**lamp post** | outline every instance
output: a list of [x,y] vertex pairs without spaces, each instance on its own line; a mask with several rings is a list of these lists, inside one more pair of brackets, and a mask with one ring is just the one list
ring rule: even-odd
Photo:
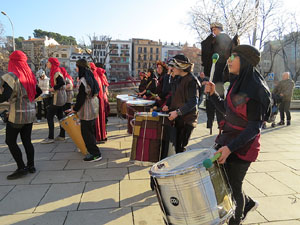
[[2,14],[6,16],[9,20],[11,24],[12,28],[12,32],[13,42],[13,51],[15,51],[15,46],[14,31],[14,27],[12,22],[9,16],[3,11],[1,11]]

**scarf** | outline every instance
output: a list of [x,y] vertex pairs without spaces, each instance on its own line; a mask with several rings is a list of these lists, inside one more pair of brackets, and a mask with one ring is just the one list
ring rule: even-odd
[[90,67],[92,72],[93,72],[95,80],[96,80],[99,86],[99,90],[98,97],[101,98],[102,98],[103,94],[102,83],[100,77],[97,72],[97,68],[94,63],[90,63]]
[[27,93],[28,97],[31,103],[34,99],[36,94],[36,84],[37,82],[35,76],[29,67],[27,63],[27,56],[21,51],[16,50],[18,51],[15,51],[9,56],[8,71],[14,73],[18,78],[25,89]]
[[105,75],[106,71],[102,68],[97,68],[97,70],[96,70],[101,80],[103,86],[104,84],[107,88],[109,85],[109,84]]
[[72,76],[70,76],[64,67],[60,67],[61,72],[65,80],[67,77],[70,81],[71,79],[71,81],[74,86],[74,82]]
[[57,58],[52,58],[52,57],[47,60],[51,63],[50,75],[50,79],[51,87],[54,87],[54,76],[56,72],[61,72],[60,68],[59,67],[60,63]]

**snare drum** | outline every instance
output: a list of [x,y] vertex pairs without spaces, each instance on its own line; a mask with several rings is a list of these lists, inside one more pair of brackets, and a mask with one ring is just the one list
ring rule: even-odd
[[164,150],[164,138],[165,124],[169,123],[169,121],[166,114],[158,113],[155,117],[149,112],[136,112],[134,122],[133,135],[133,139],[131,152],[130,159],[132,161],[136,164],[145,166],[152,165],[160,160]]
[[159,203],[164,215],[165,223],[175,225],[205,225],[222,224],[234,214],[234,206],[231,197],[231,192],[223,169],[215,162],[211,168],[207,169],[202,164],[205,159],[213,157],[215,151],[211,149],[196,149],[174,155],[154,164],[149,172],[154,179],[156,191]]
[[127,107],[126,104],[127,101],[136,99],[136,97],[127,95],[128,94],[124,94],[122,95],[118,95],[116,96],[117,100],[117,113],[119,117],[126,118]]
[[127,128],[127,132],[130,134],[132,134],[132,128],[131,121],[134,117],[135,112],[149,112],[151,107],[155,102],[156,101],[140,99],[135,99],[137,100],[131,100],[127,101],[126,106],[127,104],[127,114],[126,114],[128,121]]
[[81,133],[80,121],[76,114],[71,114],[60,120],[60,124],[68,134],[76,145],[80,150],[82,154],[86,155],[87,153],[87,149]]

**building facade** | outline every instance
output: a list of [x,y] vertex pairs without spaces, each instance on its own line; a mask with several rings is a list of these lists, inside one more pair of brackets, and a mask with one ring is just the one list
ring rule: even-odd
[[150,67],[155,68],[156,62],[157,61],[161,59],[162,42],[159,42],[146,39],[132,39],[132,76],[137,77],[140,72],[145,71]]

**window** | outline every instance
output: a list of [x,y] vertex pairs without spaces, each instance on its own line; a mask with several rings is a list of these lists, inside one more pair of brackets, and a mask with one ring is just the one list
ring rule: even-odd
[[144,55],[144,60],[146,60],[146,55]]
[[138,68],[141,68],[141,63],[139,61],[138,66]]
[[160,60],[159,59],[159,55],[156,55],[156,61]]
[[144,47],[144,53],[147,53],[147,49],[148,48]]
[[147,63],[144,63],[143,68],[146,69],[147,67]]
[[150,61],[154,60],[153,59],[153,56],[151,54],[150,56]]
[[62,58],[67,58],[67,54],[62,54],[62,56],[61,54]]
[[59,54],[56,54],[56,57],[59,58]]
[[153,48],[151,46],[150,51],[150,53],[153,53]]
[[159,48],[156,48],[156,54],[159,54]]
[[142,47],[138,47],[138,53],[142,53]]
[[138,56],[138,60],[141,60],[142,59],[140,53]]

